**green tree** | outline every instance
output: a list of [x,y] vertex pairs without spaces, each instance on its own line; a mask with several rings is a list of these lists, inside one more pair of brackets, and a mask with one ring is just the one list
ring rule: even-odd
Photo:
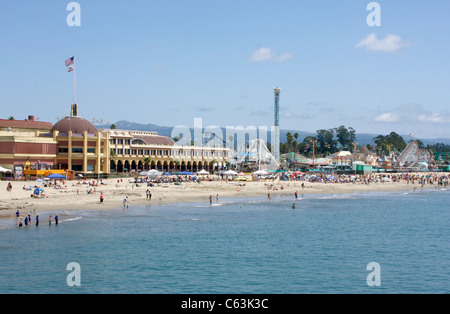
[[384,154],[387,155],[391,150],[395,149],[399,151],[403,151],[406,147],[407,145],[403,138],[395,132],[391,132],[390,134],[385,136],[381,135],[378,136],[373,139],[376,144],[376,149],[380,154]]
[[356,131],[352,128],[351,127],[347,128],[343,125],[339,127],[334,129],[336,134],[337,142],[343,147],[350,150],[352,145],[352,143],[354,143],[356,139]]
[[301,153],[305,154],[307,156],[311,154],[312,154],[313,149],[313,145],[312,143],[317,141],[317,138],[313,136],[306,136],[303,141],[300,145]]
[[323,129],[315,131],[317,132],[317,134],[318,147],[317,151],[319,154],[324,155],[334,152],[337,150],[337,142],[338,141],[334,140],[335,129]]

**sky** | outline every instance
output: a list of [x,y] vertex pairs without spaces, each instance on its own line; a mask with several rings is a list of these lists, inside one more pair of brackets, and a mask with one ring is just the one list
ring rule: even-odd
[[193,127],[194,118],[202,118],[203,126],[273,126],[274,88],[281,87],[280,116],[281,128],[312,132],[341,126],[352,127],[359,133],[388,134],[393,131],[423,138],[449,137],[450,115],[450,2],[446,0],[420,1],[392,0],[378,1],[380,26],[369,26],[368,17],[374,10],[368,10],[369,0],[268,1],[264,0],[128,0],[78,0],[80,26],[68,26],[67,17],[76,11],[66,9],[70,1],[60,0],[33,1],[25,0],[2,0],[0,6],[0,117],[22,119],[34,114],[40,120],[54,123],[68,115],[73,98],[73,73],[68,73],[64,63],[67,58],[76,56],[76,99],[81,117],[103,123],[125,120],[137,123]]

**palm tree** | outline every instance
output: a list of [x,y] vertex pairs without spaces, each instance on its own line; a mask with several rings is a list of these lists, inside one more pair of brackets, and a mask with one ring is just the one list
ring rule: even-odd
[[149,157],[145,157],[143,160],[144,164],[144,168],[146,164],[148,164],[148,168],[150,168],[151,160],[151,158]]

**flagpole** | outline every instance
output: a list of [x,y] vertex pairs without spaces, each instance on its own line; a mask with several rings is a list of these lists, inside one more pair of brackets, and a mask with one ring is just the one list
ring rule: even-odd
[[75,58],[74,56],[73,73],[74,84],[73,99],[73,104],[77,103],[75,102],[76,100],[76,86],[75,84],[76,80],[75,82],[76,77],[75,75],[76,69],[75,62]]

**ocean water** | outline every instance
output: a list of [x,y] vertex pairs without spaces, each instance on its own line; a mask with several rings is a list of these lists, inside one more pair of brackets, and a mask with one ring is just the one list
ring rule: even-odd
[[[105,211],[60,211],[60,225],[47,225],[48,215],[55,213],[40,214],[41,225],[18,228],[13,220],[0,221],[0,293],[75,293],[222,294],[229,293],[248,294],[351,293],[450,293],[450,191],[442,190],[429,191],[335,195],[299,195],[298,201],[290,196],[272,198],[221,199],[212,206],[207,203],[141,206]],[[80,265],[79,277],[81,286],[69,286],[67,280],[75,270],[66,266],[74,261]],[[372,262],[379,263],[379,271],[376,275],[380,280],[378,286],[369,286],[367,279],[373,270],[366,267]],[[291,208],[295,200],[296,208]]]

